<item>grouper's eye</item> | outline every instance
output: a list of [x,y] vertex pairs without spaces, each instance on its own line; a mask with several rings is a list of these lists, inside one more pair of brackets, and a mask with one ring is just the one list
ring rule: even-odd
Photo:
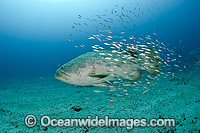
[[65,67],[61,67],[62,71],[64,68]]

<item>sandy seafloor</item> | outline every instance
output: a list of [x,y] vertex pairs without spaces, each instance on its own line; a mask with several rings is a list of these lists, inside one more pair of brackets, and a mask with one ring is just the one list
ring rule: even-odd
[[[165,79],[161,77],[158,85],[152,86],[148,86],[149,91],[145,92],[134,90],[134,87],[124,87],[128,92],[129,96],[123,96],[126,100],[120,100],[120,98],[116,96],[116,92],[112,92],[108,91],[108,88],[94,87],[77,87],[63,83],[51,77],[34,77],[1,79],[0,94],[1,98],[0,103],[0,131],[2,132],[77,132],[87,132],[91,133],[96,132],[100,133],[105,132],[111,133],[116,132],[168,132],[176,132],[180,133],[187,132],[200,132],[200,71],[198,69],[191,71],[178,73],[174,79],[170,76]],[[78,127],[51,127],[43,128],[38,121],[36,126],[32,128],[28,128],[24,123],[24,117],[29,114],[34,114],[39,120],[42,115],[48,115],[52,118],[87,118],[88,114],[93,117],[97,115],[103,119],[105,115],[109,115],[109,118],[148,118],[146,119],[155,118],[175,118],[176,122],[176,127],[171,128],[167,127],[144,127],[146,128],[136,127],[131,130],[127,130],[126,128],[114,127],[115,128],[101,127],[80,128]],[[83,109],[78,112],[72,109],[73,106],[79,106]],[[104,90],[104,93],[94,93],[93,90]],[[115,101],[108,101],[111,96],[119,99]],[[145,80],[144,76],[141,80]]]

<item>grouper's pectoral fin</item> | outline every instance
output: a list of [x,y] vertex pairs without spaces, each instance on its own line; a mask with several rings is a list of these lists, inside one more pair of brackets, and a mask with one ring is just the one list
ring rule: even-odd
[[107,87],[108,86],[107,83],[99,83],[97,84],[93,84],[93,86],[102,87]]
[[97,78],[102,79],[108,76],[110,74],[108,73],[106,74],[89,74],[90,77],[94,77]]

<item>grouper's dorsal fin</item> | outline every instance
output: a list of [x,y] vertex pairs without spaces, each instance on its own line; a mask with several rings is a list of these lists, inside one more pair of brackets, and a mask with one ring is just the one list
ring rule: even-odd
[[125,54],[128,54],[132,56],[133,57],[138,58],[138,57],[140,53],[140,52],[135,49],[125,49]]
[[94,77],[97,78],[102,79],[108,76],[110,74],[108,73],[106,74],[89,74],[90,77]]

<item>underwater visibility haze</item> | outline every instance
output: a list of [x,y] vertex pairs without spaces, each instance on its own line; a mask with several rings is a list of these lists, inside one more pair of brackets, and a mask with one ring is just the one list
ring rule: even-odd
[[[87,132],[91,133],[96,132],[189,132],[200,132],[200,36],[200,9],[198,0],[90,0],[20,0],[16,1],[12,0],[0,0],[0,95],[1,99],[0,104],[0,132]],[[44,115],[50,118],[60,119],[89,118],[96,118],[96,116],[103,119],[107,116],[110,118],[121,119],[140,119],[145,118],[148,124],[151,119],[160,119],[162,124],[157,123],[156,127],[140,125],[138,128],[130,121],[125,124],[119,123],[113,126],[109,125],[97,126],[75,126],[63,125],[55,127],[47,124],[48,119],[45,120],[46,126],[42,125],[41,120]],[[175,119],[175,126],[166,126],[162,125],[163,119]],[[27,119],[28,114],[34,115],[33,119]]]

